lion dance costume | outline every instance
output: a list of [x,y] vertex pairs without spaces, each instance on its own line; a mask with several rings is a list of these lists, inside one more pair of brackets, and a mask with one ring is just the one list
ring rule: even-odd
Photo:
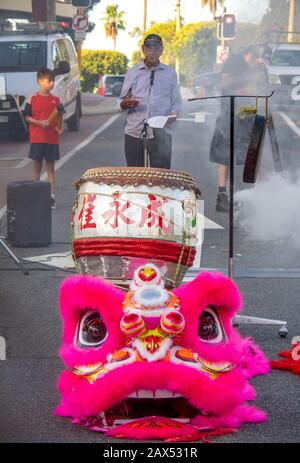
[[158,439],[169,441],[189,441],[203,440],[204,436],[232,432],[245,422],[260,422],[266,420],[266,413],[247,403],[255,399],[256,393],[248,381],[252,376],[269,373],[269,363],[259,348],[249,339],[243,339],[232,326],[233,317],[241,308],[241,296],[236,286],[229,278],[219,273],[201,273],[193,280],[172,289],[165,285],[162,269],[150,260],[135,269],[130,286],[126,293],[98,275],[80,275],[66,279],[61,286],[60,305],[63,322],[63,343],[60,354],[68,369],[61,374],[58,385],[62,400],[56,410],[56,415],[71,418],[72,422],[116,438],[147,440]]
[[158,268],[150,264],[137,270],[130,291],[125,294],[100,278],[89,276],[80,276],[67,279],[61,287],[61,312],[64,322],[64,343],[60,353],[69,370],[62,373],[58,385],[63,399],[56,411],[57,415],[71,417],[74,423],[81,424],[111,436],[130,439],[159,439],[200,437],[202,429],[237,428],[244,422],[257,422],[265,420],[266,413],[244,403],[255,399],[255,391],[247,380],[251,377],[269,372],[269,364],[261,351],[252,341],[242,338],[232,327],[232,318],[239,309],[241,300],[237,287],[223,274],[202,273],[191,282],[171,291],[165,289]]

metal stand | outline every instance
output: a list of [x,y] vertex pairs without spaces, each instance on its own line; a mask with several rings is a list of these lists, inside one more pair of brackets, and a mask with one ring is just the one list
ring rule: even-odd
[[150,167],[150,162],[148,150],[148,138],[149,140],[148,128],[149,126],[147,118],[144,122],[144,125],[141,134],[141,138],[143,141],[144,162],[144,167]]
[[21,262],[10,249],[7,245],[3,240],[4,237],[0,237],[0,244],[10,256],[18,266],[23,273],[25,275],[29,275],[29,271],[25,269]]
[[151,101],[151,96],[154,80],[154,76],[155,70],[153,69],[151,70],[150,79],[150,83],[148,97],[147,102],[146,117],[144,121],[143,129],[142,129],[140,137],[143,141],[144,161],[144,167],[150,167],[150,162],[148,148],[148,142],[149,136],[148,129],[149,125],[148,121],[150,113]]
[[[234,273],[234,162],[235,158],[234,147],[234,131],[235,127],[234,118],[235,98],[249,98],[253,97],[258,98],[268,98],[272,96],[274,92],[269,95],[229,95],[188,99],[188,101],[218,98],[230,98],[230,157],[229,180],[229,200],[230,204],[229,213],[229,244],[228,267],[228,275],[230,279],[233,279]],[[282,326],[279,330],[279,336],[285,338],[288,333],[287,322],[278,320],[266,319],[241,315],[237,315],[234,319],[233,324],[237,326],[241,324],[256,324]]]

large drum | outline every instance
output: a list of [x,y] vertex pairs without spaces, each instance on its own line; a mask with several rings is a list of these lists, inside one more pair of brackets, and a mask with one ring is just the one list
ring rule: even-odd
[[157,168],[129,167],[105,167],[88,169],[76,184],[78,195],[74,205],[71,222],[73,258],[80,273],[97,275],[113,281],[115,284],[128,285],[136,268],[150,260],[162,270],[168,286],[177,286],[182,280],[188,268],[192,266],[195,257],[197,240],[197,200],[200,196],[200,192],[193,178],[187,173]]

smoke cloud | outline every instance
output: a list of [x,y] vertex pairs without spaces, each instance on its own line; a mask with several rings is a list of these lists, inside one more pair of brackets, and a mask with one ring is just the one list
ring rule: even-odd
[[300,171],[292,181],[287,173],[281,174],[273,173],[260,182],[255,184],[254,188],[238,191],[235,195],[235,199],[238,203],[236,221],[239,226],[245,233],[248,238],[252,240],[267,241],[289,240],[290,246],[300,248],[300,215],[299,211],[300,199]]
[[241,0],[226,0],[227,13],[233,13],[237,14],[238,21],[258,23],[262,18],[266,11],[269,5],[269,0],[254,0],[241,2]]

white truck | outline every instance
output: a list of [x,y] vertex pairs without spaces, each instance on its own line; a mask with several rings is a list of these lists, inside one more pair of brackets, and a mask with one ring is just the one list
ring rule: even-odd
[[300,44],[292,43],[285,43],[267,44],[270,51],[270,55],[268,58],[267,66],[268,80],[275,93],[271,100],[280,105],[289,105],[294,104],[300,101]]
[[57,27],[51,27],[46,23],[30,24],[19,25],[19,30],[0,30],[0,134],[12,134],[15,139],[19,133],[24,133],[26,128],[22,113],[25,107],[26,99],[38,91],[36,76],[38,69],[46,67],[55,71],[55,83],[52,93],[59,97],[65,109],[64,119],[70,131],[78,131],[80,126],[81,110],[81,101],[80,78],[77,56],[73,42],[69,35],[57,31]]

